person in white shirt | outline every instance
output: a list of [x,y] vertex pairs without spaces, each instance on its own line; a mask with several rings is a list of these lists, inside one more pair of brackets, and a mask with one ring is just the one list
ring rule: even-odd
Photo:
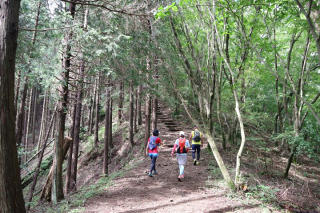
[[176,152],[176,155],[179,166],[179,173],[178,180],[181,181],[184,177],[184,166],[186,165],[187,159],[187,153],[190,147],[189,139],[188,141],[185,137],[185,134],[182,130],[179,134],[180,137],[176,140],[173,148],[171,154],[173,158],[174,152]]

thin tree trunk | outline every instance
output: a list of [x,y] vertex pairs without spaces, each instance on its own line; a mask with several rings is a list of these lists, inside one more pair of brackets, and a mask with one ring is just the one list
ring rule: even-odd
[[1,19],[0,26],[0,103],[1,108],[0,113],[0,208],[3,213],[25,213],[25,208],[21,186],[20,171],[16,144],[15,127],[15,120],[16,116],[14,102],[15,63],[16,51],[17,46],[18,26],[20,4],[20,0],[13,1],[0,1],[0,15]]
[[109,149],[110,151],[113,147],[112,129],[113,115],[112,110],[113,112],[113,101],[111,93],[112,89],[110,91],[110,102],[109,106],[110,104],[109,109],[109,126],[108,139]]
[[155,97],[153,98],[152,113],[152,127],[153,131],[155,129],[157,129],[157,115],[158,101],[157,97]]
[[77,95],[77,102],[75,120],[74,134],[73,145],[73,151],[74,149],[73,155],[73,159],[72,166],[73,166],[71,175],[72,181],[71,179],[70,184],[69,188],[71,192],[72,189],[73,191],[78,189],[76,187],[77,185],[77,173],[78,157],[80,138],[80,129],[82,110],[82,106],[83,86],[85,68],[83,60],[81,65],[80,72],[80,80],[79,87]]
[[119,93],[118,111],[118,123],[120,124],[122,123],[123,111],[124,95],[124,82],[122,81],[120,81],[119,86],[120,95]]
[[100,99],[100,74],[99,74],[96,81],[96,101],[95,116],[95,120],[94,137],[94,143],[97,148],[99,141],[98,130],[99,132],[99,115]]
[[134,106],[135,106],[134,109],[134,116],[133,127],[134,133],[137,133],[138,132],[137,125],[138,109],[138,90],[135,90],[135,98],[136,96]]
[[33,103],[33,107],[32,111],[33,109],[32,124],[32,145],[36,144],[35,143],[35,132],[36,126],[37,110],[38,94],[38,90],[39,89],[35,88],[35,91]]
[[150,135],[150,130],[151,124],[150,126],[151,116],[151,98],[149,94],[148,93],[146,98],[145,113],[145,136],[144,141],[145,145],[144,147],[146,146]]
[[93,100],[90,94],[89,93],[90,103],[88,109],[88,116],[89,114],[88,123],[88,133],[91,134],[92,124],[92,118],[93,104]]
[[[74,137],[75,123],[76,117],[77,103],[77,99],[73,107],[73,117],[72,121],[71,136],[72,141],[71,142],[68,155],[67,167],[66,176],[65,191],[67,194],[71,191],[71,187],[72,171],[72,161],[73,151]],[[79,88],[78,89],[79,91]]]
[[220,75],[218,81],[216,93],[217,93],[216,98],[217,96],[217,116],[221,131],[222,139],[222,145],[224,150],[226,150],[226,142],[225,129],[223,123],[221,119],[221,110],[220,112],[221,106],[221,89],[222,73],[222,67],[220,70]]
[[91,119],[89,125],[89,134],[93,134],[94,119],[96,104],[97,88],[97,84],[95,84],[94,88],[93,103],[92,107],[91,108],[91,117],[90,115]]
[[94,119],[96,103],[96,85],[95,83],[93,94],[94,92],[93,97],[92,104],[90,108],[90,113],[91,113],[89,121],[89,134],[92,134],[93,132]]
[[47,100],[47,92],[46,90],[44,96],[43,100],[42,115],[41,113],[40,129],[38,139],[37,151],[39,151],[41,144],[41,142],[43,135],[45,125],[44,124],[46,114]]
[[15,92],[16,90],[15,99],[15,103],[14,101],[15,105],[15,111],[17,112],[18,105],[19,95],[20,88],[21,76],[21,69],[19,69],[17,82]]
[[129,87],[129,140],[132,146],[134,143],[134,138],[133,140],[134,134],[133,124],[134,120],[134,92],[133,83],[131,79]]
[[25,161],[27,161],[28,152],[29,148],[28,145],[29,147],[29,133],[30,125],[32,124],[30,124],[32,108],[32,101],[34,94],[34,89],[31,89],[31,92],[29,96],[29,103],[27,121],[26,126],[25,141],[24,145],[25,149]]
[[106,111],[105,120],[105,128],[104,141],[104,145],[103,164],[103,171],[102,171],[105,176],[108,176],[108,168],[109,162],[108,164],[109,156],[109,140],[110,122],[110,104],[111,92],[109,87],[110,81],[110,79],[108,79],[108,85],[106,88],[106,96],[105,113]]
[[141,96],[142,86],[140,85],[138,86],[137,99],[137,108],[138,120],[138,124],[139,126],[142,125],[142,112],[141,108],[142,104],[142,100]]

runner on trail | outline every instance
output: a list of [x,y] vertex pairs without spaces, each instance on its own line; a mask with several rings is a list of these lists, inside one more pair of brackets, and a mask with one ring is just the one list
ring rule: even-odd
[[[192,143],[192,156],[194,163],[192,164],[197,165],[199,164],[200,156],[200,150],[203,143],[203,138],[202,133],[198,130],[197,126],[194,126],[194,130],[191,133],[189,139]],[[197,158],[196,155],[196,151],[197,153]]]
[[178,153],[176,155],[179,166],[179,173],[178,180],[181,181],[184,177],[184,166],[186,165],[187,159],[187,154],[189,147],[190,149],[190,144],[188,140],[185,138],[185,134],[182,130],[179,134],[179,137],[175,142],[174,146],[172,150],[171,155],[173,158],[174,152]]
[[156,162],[158,155],[158,145],[159,147],[161,143],[161,139],[157,136],[159,136],[159,132],[156,128],[153,132],[153,134],[150,138],[149,136],[147,147],[146,145],[146,153],[151,159],[151,164],[149,174],[148,172],[149,177],[151,177],[158,174],[156,170]]

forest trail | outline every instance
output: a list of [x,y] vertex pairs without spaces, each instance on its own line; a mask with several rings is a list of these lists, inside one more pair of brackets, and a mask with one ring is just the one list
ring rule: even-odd
[[175,158],[171,158],[170,154],[174,141],[178,136],[178,132],[182,130],[189,134],[191,130],[191,127],[186,126],[179,122],[173,120],[167,116],[168,112],[158,113],[160,138],[167,141],[161,148],[157,162],[157,170],[159,174],[153,177],[149,177],[146,172],[149,168],[150,164],[149,158],[145,158],[139,165],[127,172],[124,176],[114,180],[112,185],[101,194],[88,200],[85,205],[85,212],[89,213],[104,212],[120,212],[124,213],[149,212],[161,212],[165,213],[172,212],[208,212],[212,213],[217,212],[270,212],[268,211],[262,211],[259,204],[251,205],[245,204],[238,200],[232,200],[226,196],[227,192],[223,189],[215,188],[208,188],[206,185],[209,175],[208,162],[214,157],[204,150],[201,154],[200,165],[194,166],[192,163],[191,153],[188,154],[188,162],[185,171],[185,178],[183,182],[178,182],[177,178],[178,174],[178,166]]

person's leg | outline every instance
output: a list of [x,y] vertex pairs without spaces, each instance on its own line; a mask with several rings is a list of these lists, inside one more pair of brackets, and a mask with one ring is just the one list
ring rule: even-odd
[[196,151],[196,145],[192,144],[192,157],[194,161],[194,165],[196,165],[195,153]]
[[149,154],[151,161],[150,169],[149,174],[149,176],[152,176],[152,171],[154,167],[154,163],[153,156],[152,154]]
[[156,169],[156,164],[157,156],[153,156],[152,162],[153,166],[152,170],[155,172],[152,174],[157,174]]
[[200,150],[200,145],[197,145],[197,161],[201,160],[200,159],[200,152],[201,148]]
[[192,147],[192,158],[195,159],[196,146],[193,144]]

